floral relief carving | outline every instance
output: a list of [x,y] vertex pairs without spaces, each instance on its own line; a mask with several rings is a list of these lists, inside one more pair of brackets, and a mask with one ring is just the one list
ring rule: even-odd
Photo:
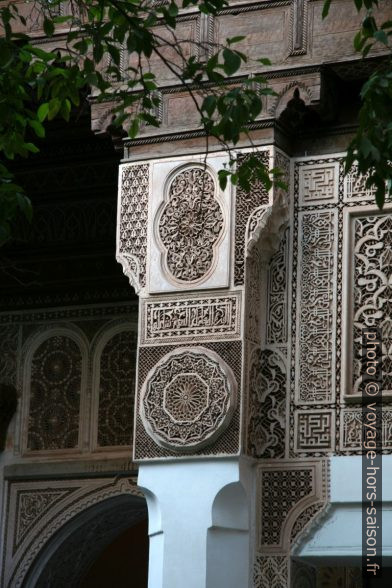
[[150,436],[161,446],[183,451],[188,449],[192,451],[210,443],[223,431],[230,422],[236,404],[236,385],[234,376],[231,370],[216,353],[208,349],[196,347],[178,349],[164,356],[150,372],[143,386],[141,397],[141,414],[144,425]]
[[[235,285],[243,285],[245,274],[245,249],[248,220],[255,211],[259,210],[262,217],[266,207],[269,203],[269,193],[265,188],[261,181],[254,181],[252,188],[249,192],[239,187],[238,186],[236,197],[235,239],[234,280]],[[267,167],[269,166],[269,151],[263,151],[258,154],[261,163]],[[238,156],[238,164],[239,166],[248,159],[252,155],[244,153]]]
[[258,348],[252,353],[249,369],[249,405],[248,428],[248,443],[249,451],[254,457],[265,458],[283,458],[285,450],[286,385],[286,368],[283,360],[278,353],[270,350],[262,350]]
[[288,584],[288,577],[289,559],[285,556],[264,556],[260,554],[257,554],[254,569],[254,588],[287,588]]
[[392,394],[392,217],[390,213],[384,215],[356,218],[354,220],[354,270],[353,274],[354,294],[353,316],[354,330],[353,394],[361,393],[361,365],[362,349],[361,344],[363,328],[376,326],[382,330],[382,354],[383,392],[388,394]]
[[10,385],[15,385],[16,372],[17,368],[18,347],[19,343],[19,327],[14,325],[7,325],[2,328],[0,344],[0,382],[9,384]]
[[217,248],[224,232],[224,217],[222,208],[216,197],[216,183],[210,172],[200,167],[187,168],[176,175],[169,184],[167,200],[158,218],[157,229],[163,252],[163,265],[169,278],[176,283],[193,284],[204,282],[211,274],[217,261]]
[[281,242],[278,250],[271,260],[268,273],[268,295],[267,302],[268,306],[267,315],[267,344],[285,345],[287,341],[287,291],[288,269],[288,229],[287,229]]
[[14,552],[26,536],[26,534],[30,531],[37,520],[43,517],[48,510],[55,504],[67,496],[74,490],[67,488],[60,488],[56,489],[44,489],[39,492],[31,489],[18,492],[16,509],[17,513],[17,519],[14,538],[13,552]]

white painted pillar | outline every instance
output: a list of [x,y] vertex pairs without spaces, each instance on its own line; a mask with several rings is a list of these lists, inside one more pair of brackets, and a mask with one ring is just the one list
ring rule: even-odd
[[178,460],[140,464],[138,484],[145,492],[149,513],[150,557],[149,566],[149,588],[248,588],[250,580],[250,508],[253,489],[253,472],[251,462],[240,458],[220,459],[216,458],[205,460]]

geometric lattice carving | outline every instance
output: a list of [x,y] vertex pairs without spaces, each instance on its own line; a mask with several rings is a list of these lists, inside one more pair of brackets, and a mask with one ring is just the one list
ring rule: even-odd
[[80,402],[82,375],[82,360],[81,351],[77,343],[72,339],[66,336],[52,336],[44,341],[35,351],[31,364],[29,419],[27,448],[32,451],[74,448],[78,446]]
[[[243,285],[245,269],[244,267],[245,249],[245,236],[248,220],[252,212],[257,208],[263,205],[268,205],[269,201],[269,195],[261,181],[255,181],[252,185],[250,192],[237,187],[236,198],[235,238],[234,285]],[[269,151],[264,151],[256,154],[262,164],[269,168]],[[238,156],[237,162],[238,167],[244,162],[253,154],[243,154]]]
[[296,411],[295,416],[295,436],[296,440],[295,447],[296,451],[332,451],[334,440],[334,416],[332,410],[312,410],[310,411]]
[[184,170],[176,175],[172,180],[169,187],[167,200],[157,220],[157,231],[159,235],[163,266],[167,277],[174,283],[180,283],[194,284],[204,282],[210,275],[214,268],[217,261],[217,247],[222,236],[224,225],[224,220],[221,206],[215,196],[215,181],[209,172],[200,167],[192,167]]
[[116,258],[118,262],[122,264],[124,273],[129,279],[136,292],[145,286],[146,278],[147,234],[149,183],[149,164],[127,166],[122,169],[121,182],[121,197],[118,232],[117,253]]
[[284,556],[267,556],[257,555],[255,563],[254,574],[254,588],[288,588],[288,572],[289,558]]
[[264,458],[280,458],[284,456],[285,446],[285,435],[286,425],[285,421],[286,407],[286,368],[281,356],[275,351],[255,349],[252,354],[249,365],[249,384],[248,449],[249,453],[255,457]]
[[299,167],[299,186],[300,204],[306,204],[322,202],[329,202],[336,201],[338,194],[339,170],[339,163],[335,162],[329,164],[325,163],[321,164],[315,164]]
[[300,469],[295,470],[266,470],[262,472],[261,483],[261,494],[262,498],[261,511],[261,541],[262,545],[279,545],[281,541],[281,532],[282,526],[290,510],[294,506],[303,498],[312,493],[313,489],[313,473],[311,469]]
[[98,422],[98,445],[102,447],[107,446],[120,446],[125,445],[130,446],[132,442],[134,411],[135,374],[136,364],[136,333],[132,331],[123,331],[113,336],[106,344],[102,352],[100,362],[100,376]]
[[354,244],[354,257],[353,286],[354,293],[353,316],[353,328],[354,350],[352,394],[362,394],[361,382],[362,328],[377,326],[382,332],[382,354],[383,394],[392,394],[392,215],[388,213],[383,215],[355,218],[353,220]]
[[300,251],[298,285],[298,332],[296,344],[299,365],[296,376],[296,389],[299,402],[304,403],[328,402],[332,400],[335,380],[334,365],[335,360],[333,334],[334,322],[335,254],[335,242],[334,211],[324,211],[322,212],[305,212],[300,217],[299,243]]
[[185,451],[194,450],[211,443],[229,424],[236,402],[236,385],[233,373],[217,354],[205,348],[190,347],[180,348],[166,355],[151,371],[144,384],[141,396],[141,414],[145,428],[149,434],[158,444],[171,449]]
[[198,298],[177,299],[153,301],[142,301],[142,323],[141,344],[173,341],[171,342],[199,339],[238,337],[240,332],[240,315],[241,307],[239,294]]

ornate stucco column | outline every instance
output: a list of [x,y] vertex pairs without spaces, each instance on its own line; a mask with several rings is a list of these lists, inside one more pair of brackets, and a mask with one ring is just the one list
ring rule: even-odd
[[[145,489],[150,515],[150,588],[213,588],[251,586],[255,500],[254,495],[255,479],[249,440],[252,436],[251,400],[248,393],[250,359],[261,340],[265,328],[267,263],[278,248],[288,217],[287,195],[275,188],[268,192],[259,184],[248,194],[229,185],[223,192],[219,187],[217,173],[227,161],[226,155],[214,154],[205,159],[201,156],[127,163],[120,167],[117,258],[140,298],[138,370],[135,416],[134,459],[139,463],[139,484]],[[273,147],[264,147],[259,157],[271,167],[282,166],[288,179],[289,159]]]

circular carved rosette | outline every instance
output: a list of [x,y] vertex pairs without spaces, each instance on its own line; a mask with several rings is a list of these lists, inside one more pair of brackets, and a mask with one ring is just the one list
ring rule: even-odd
[[149,373],[143,386],[141,394],[140,412],[146,430],[156,443],[166,448],[177,451],[195,451],[213,442],[228,426],[236,405],[237,387],[234,375],[231,369],[214,351],[201,347],[179,348],[164,356]]

